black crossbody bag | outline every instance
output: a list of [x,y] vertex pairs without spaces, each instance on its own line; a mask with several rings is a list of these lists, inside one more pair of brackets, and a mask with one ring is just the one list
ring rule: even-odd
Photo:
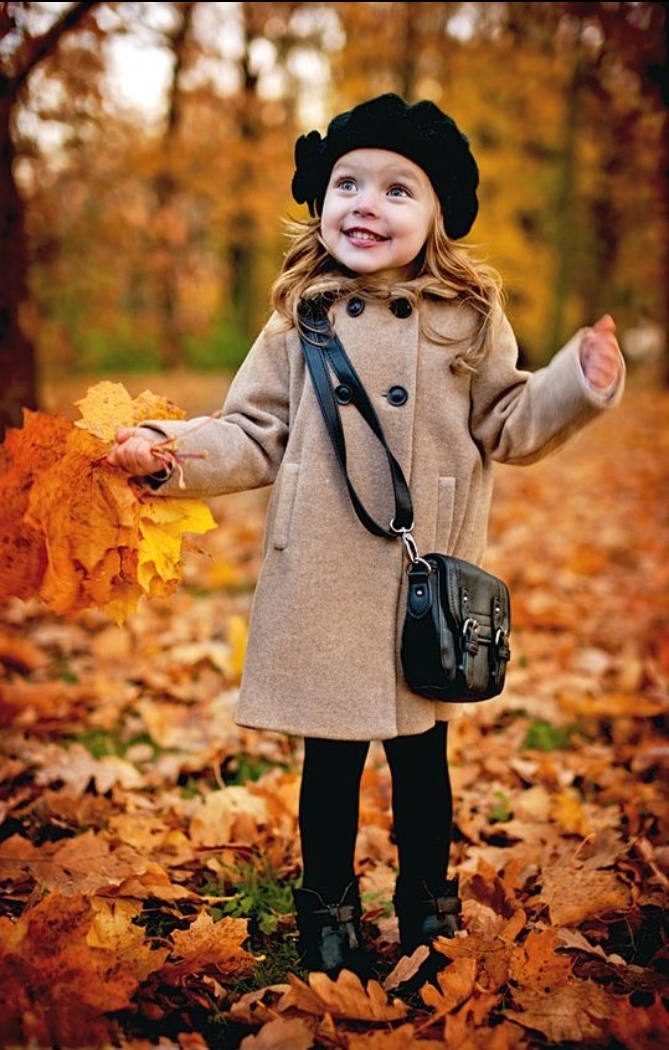
[[[339,339],[331,331],[325,312],[312,304],[303,304],[304,329],[300,334],[302,349],[325,423],[358,518],[372,534],[389,539],[401,539],[408,560],[408,595],[401,640],[401,662],[405,679],[411,691],[431,699],[453,702],[481,701],[499,695],[504,687],[507,664],[510,658],[509,635],[511,628],[510,597],[506,583],[474,564],[448,555],[436,553],[419,554],[413,536],[413,511],[410,491],[402,470],[388,445],[379,418]],[[337,395],[354,405],[385,451],[394,490],[395,512],[388,529],[381,526],[367,512],[352,483],[347,470],[347,451]],[[336,395],[332,380],[333,372],[339,382]]]

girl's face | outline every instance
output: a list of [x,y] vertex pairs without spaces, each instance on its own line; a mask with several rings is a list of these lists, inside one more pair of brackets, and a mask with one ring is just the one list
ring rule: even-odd
[[323,203],[321,218],[321,236],[328,250],[341,265],[356,273],[373,275],[382,274],[402,279],[412,277],[412,266],[424,245],[439,203],[427,175],[420,167],[404,156],[390,151],[364,148],[351,151],[340,158],[333,167]]

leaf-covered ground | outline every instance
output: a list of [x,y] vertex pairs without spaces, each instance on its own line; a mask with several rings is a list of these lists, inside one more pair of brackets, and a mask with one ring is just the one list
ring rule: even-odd
[[187,554],[183,584],[171,599],[147,602],[120,628],[96,611],[60,618],[36,601],[11,600],[0,608],[0,1046],[13,1047],[251,1050],[270,1048],[541,1050],[546,1047],[657,1050],[669,1032],[669,953],[667,948],[669,639],[668,394],[632,386],[622,406],[557,455],[532,467],[499,469],[488,565],[508,579],[514,603],[513,660],[505,696],[474,708],[452,728],[451,747],[457,823],[451,866],[460,873],[465,929],[457,939],[437,943],[442,967],[433,983],[423,982],[417,959],[398,961],[396,921],[388,904],[395,878],[388,776],[381,749],[375,744],[364,777],[358,863],[365,906],[364,932],[378,959],[376,979],[364,987],[348,973],[335,982],[298,969],[290,892],[300,874],[296,823],[300,742],[238,729],[233,717],[267,493],[247,493],[211,503],[220,526]]

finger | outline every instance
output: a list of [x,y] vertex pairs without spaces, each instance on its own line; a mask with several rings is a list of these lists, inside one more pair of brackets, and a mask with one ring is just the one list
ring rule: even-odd
[[107,463],[112,466],[122,466],[126,455],[127,444],[126,444],[124,439],[117,439],[112,444],[107,452],[106,459]]
[[116,442],[121,444],[128,440],[135,432],[135,427],[121,427],[116,430],[115,438]]
[[611,315],[605,313],[593,326],[593,330],[602,333],[614,333],[616,330],[616,325]]

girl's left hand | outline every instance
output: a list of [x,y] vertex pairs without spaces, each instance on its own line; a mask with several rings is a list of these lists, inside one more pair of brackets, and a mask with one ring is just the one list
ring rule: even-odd
[[615,333],[616,329],[615,323],[610,315],[603,315],[583,337],[580,348],[580,361],[585,377],[592,387],[598,390],[610,390],[615,387],[622,374],[622,356]]

